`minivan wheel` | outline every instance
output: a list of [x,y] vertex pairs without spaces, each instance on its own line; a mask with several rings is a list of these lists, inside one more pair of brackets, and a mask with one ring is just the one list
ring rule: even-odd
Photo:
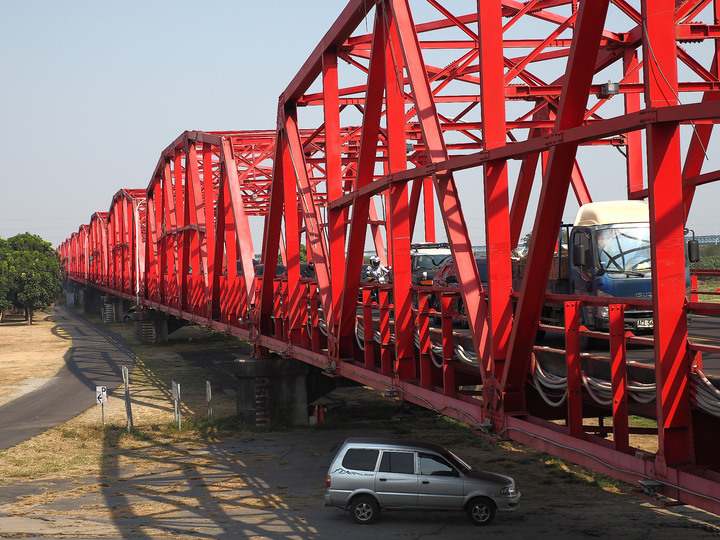
[[358,496],[351,502],[350,509],[351,514],[355,522],[361,524],[368,524],[373,522],[376,520],[379,513],[379,505],[373,497],[366,495],[362,496]]
[[484,497],[480,497],[473,499],[468,503],[467,510],[467,514],[471,521],[476,525],[487,525],[492,522],[496,510],[493,501]]

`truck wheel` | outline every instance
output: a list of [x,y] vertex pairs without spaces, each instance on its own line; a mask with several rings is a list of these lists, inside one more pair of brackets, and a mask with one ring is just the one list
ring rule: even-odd
[[353,519],[356,523],[363,524],[370,524],[376,520],[380,510],[378,502],[372,497],[368,495],[361,495],[352,500],[350,507],[350,512]]
[[[434,294],[430,296],[429,303],[429,307],[436,312],[440,313],[441,308],[438,300]],[[431,322],[437,325],[441,323],[441,317],[437,316],[431,316]]]
[[[458,308],[459,315],[463,317],[467,317],[467,311],[465,307],[464,303],[462,299],[459,299],[458,302],[459,303]],[[460,321],[460,327],[463,328],[469,328],[469,321],[465,319],[464,319]]]

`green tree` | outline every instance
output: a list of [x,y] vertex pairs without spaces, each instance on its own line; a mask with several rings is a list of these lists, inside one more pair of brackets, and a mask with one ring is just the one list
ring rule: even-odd
[[[9,273],[8,261],[0,259],[0,322],[2,321],[3,315],[7,310],[11,309],[13,305],[10,299],[11,281]],[[0,253],[2,253],[2,248],[1,246],[4,241],[0,238]]]
[[[299,251],[299,262],[307,262],[307,248],[305,244],[300,244]],[[277,262],[278,264],[282,264],[282,257],[279,253],[278,255]]]
[[4,311],[11,307],[24,310],[27,322],[32,325],[34,311],[47,308],[57,297],[60,292],[60,267],[57,254],[52,248],[50,243],[35,235],[24,233],[6,240],[0,240],[0,309]]

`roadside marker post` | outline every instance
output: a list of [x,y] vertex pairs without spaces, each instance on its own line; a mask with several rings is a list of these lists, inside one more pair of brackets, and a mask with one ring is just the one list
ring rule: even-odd
[[105,426],[104,411],[104,406],[107,402],[107,390],[106,386],[96,386],[96,399],[97,403],[101,405],[101,413],[102,425]]
[[206,398],[208,406],[208,421],[212,421],[213,419],[212,400],[212,394],[211,385],[210,381],[206,381]]
[[133,421],[129,389],[129,374],[127,366],[122,366],[122,373],[124,385],[125,399],[126,408],[127,424],[127,432],[130,433],[133,428]]
[[178,425],[178,430],[181,430],[181,387],[179,382],[172,380],[172,389],[174,404],[174,412],[175,420]]

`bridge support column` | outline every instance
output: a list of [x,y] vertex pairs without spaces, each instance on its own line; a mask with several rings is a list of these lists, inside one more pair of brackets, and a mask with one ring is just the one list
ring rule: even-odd
[[63,281],[62,288],[65,294],[66,305],[71,306],[76,306],[76,287],[75,282],[66,278]]
[[136,344],[145,343],[166,343],[168,340],[168,317],[166,313],[153,310],[145,310],[143,311],[137,311],[134,315],[134,341]]
[[124,299],[109,295],[102,297],[101,320],[105,323],[121,321],[124,309]]
[[[79,292],[81,293],[79,302],[82,303],[84,313],[101,313],[102,307],[103,306],[102,295],[97,289],[85,286],[81,288]],[[77,298],[75,302],[78,302]]]
[[306,365],[298,360],[287,358],[242,358],[235,361],[237,381],[237,412],[249,426],[266,427],[273,425],[308,425],[308,405],[306,381],[308,370]]

